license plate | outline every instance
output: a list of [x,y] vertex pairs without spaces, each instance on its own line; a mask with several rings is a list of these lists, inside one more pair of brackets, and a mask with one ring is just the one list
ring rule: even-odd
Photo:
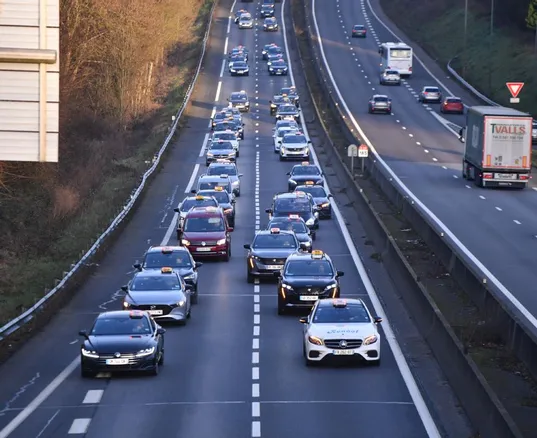
[[311,296],[300,296],[300,300],[303,301],[316,301],[318,300],[318,296],[314,296],[315,295]]
[[162,315],[163,313],[163,311],[161,310],[150,310],[147,312],[151,315]]
[[333,354],[336,355],[354,355],[354,350],[333,350]]
[[276,74],[276,75],[280,75],[283,73],[281,71],[277,71]]
[[211,248],[207,247],[200,247],[196,249],[199,252],[207,252],[211,251]]
[[270,270],[281,270],[283,267],[283,265],[267,265],[266,268]]
[[128,359],[124,359],[121,358],[117,359],[107,359],[106,362],[107,365],[127,365],[128,363]]
[[517,179],[517,178],[516,174],[508,174],[496,173],[495,176],[496,179],[513,180]]

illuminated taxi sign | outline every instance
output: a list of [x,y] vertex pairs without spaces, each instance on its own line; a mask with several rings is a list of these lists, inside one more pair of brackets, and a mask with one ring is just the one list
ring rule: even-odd
[[300,216],[296,214],[291,214],[290,213],[289,218],[293,220],[297,220],[300,219]]
[[163,247],[161,250],[162,253],[165,254],[169,254],[173,253],[173,249],[169,247]]
[[305,185],[314,185],[314,182],[312,181],[307,181],[306,180]]
[[173,271],[174,270],[170,267],[162,267],[161,269],[161,273],[166,274],[172,273]]
[[347,301],[343,299],[335,299],[333,302],[333,306],[337,308],[345,308],[347,305]]
[[298,198],[299,197],[305,197],[306,195],[306,193],[302,191],[297,191],[295,192]]
[[205,199],[204,196],[200,195],[198,195],[194,198],[197,200],[203,200]]
[[221,173],[220,178],[228,178],[228,174],[222,174]]
[[310,163],[306,161],[304,162],[302,162],[301,165],[304,166],[308,166]]
[[145,313],[139,310],[133,310],[129,312],[129,317],[132,319],[142,319]]
[[223,191],[223,187],[221,186],[217,186],[213,189],[216,191]]
[[217,158],[216,163],[232,163],[229,160],[225,159],[218,159]]
[[311,254],[312,258],[315,259],[321,259],[324,255],[323,251],[319,250],[313,250]]
[[279,234],[280,232],[280,228],[271,228],[270,230],[271,234]]

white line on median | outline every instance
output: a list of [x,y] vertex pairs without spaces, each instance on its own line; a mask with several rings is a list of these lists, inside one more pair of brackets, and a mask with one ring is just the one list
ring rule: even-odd
[[220,94],[222,86],[222,81],[219,81],[218,84],[216,92],[215,101],[216,102],[218,102],[220,97]]

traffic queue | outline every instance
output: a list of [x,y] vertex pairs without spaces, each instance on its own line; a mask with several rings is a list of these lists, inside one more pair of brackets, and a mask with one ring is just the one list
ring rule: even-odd
[[[241,196],[241,175],[238,168],[242,140],[246,137],[243,114],[250,111],[250,101],[246,89],[230,93],[227,106],[215,112],[210,121],[211,132],[205,150],[206,172],[199,176],[191,194],[183,199],[175,209],[177,220],[175,225],[177,244],[169,246],[156,246],[148,248],[141,262],[133,265],[135,272],[129,283],[121,288],[124,294],[121,309],[100,314],[89,332],[83,331],[79,333],[84,339],[81,349],[81,373],[83,377],[90,377],[102,371],[142,371],[157,375],[164,360],[164,329],[160,323],[187,324],[193,308],[199,302],[198,285],[199,270],[206,259],[229,262],[232,256],[231,238],[236,222],[236,198]],[[270,115],[275,118],[272,133],[274,151],[281,160],[299,160],[287,173],[287,192],[275,193],[267,210],[267,227],[256,232],[251,242],[246,243],[245,271],[247,283],[272,282],[275,286],[275,302],[279,316],[293,309],[309,309],[311,313],[300,321],[303,325],[303,357],[308,366],[328,358],[355,358],[376,365],[380,364],[380,336],[377,328],[381,320],[372,316],[361,299],[341,299],[341,278],[345,273],[337,270],[330,256],[314,246],[322,221],[332,219],[332,195],[327,191],[322,170],[311,159],[311,142],[301,127],[302,120],[299,95],[295,87],[282,87],[280,93],[267,102]],[[284,49],[271,42],[263,47],[260,58],[266,61],[268,74],[285,76],[288,72]],[[228,70],[232,76],[249,74],[248,64],[250,53],[245,46],[237,46],[228,52]],[[262,9],[264,31],[276,31],[278,27],[273,11],[266,7]],[[235,14],[236,25],[243,30],[251,28],[252,16],[242,9]]]

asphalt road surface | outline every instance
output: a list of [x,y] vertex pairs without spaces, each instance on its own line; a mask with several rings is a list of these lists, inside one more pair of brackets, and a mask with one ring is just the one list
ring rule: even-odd
[[[533,293],[533,285],[537,283],[536,257],[537,233],[537,195],[535,186],[522,191],[479,188],[461,178],[461,167],[463,146],[454,134],[436,119],[441,116],[444,123],[464,125],[463,116],[439,114],[439,104],[422,105],[417,100],[417,94],[426,85],[438,86],[432,74],[452,90],[461,90],[431,62],[427,71],[414,59],[413,76],[399,86],[379,86],[379,44],[398,40],[374,17],[370,5],[382,22],[386,21],[376,2],[345,0],[327,2],[316,0],[314,10],[325,54],[336,83],[354,117],[382,157],[402,181],[510,291],[533,315],[537,315],[537,295]],[[367,114],[367,100],[374,94],[386,94],[393,99],[393,115]],[[368,36],[364,39],[349,37],[353,24],[365,24],[368,28]],[[478,104],[463,92],[457,92],[469,106]],[[420,50],[420,59],[425,58]]]
[[[356,435],[402,438],[436,437],[435,428],[411,374],[400,364],[406,364],[399,351],[395,356],[384,338],[381,367],[306,368],[303,363],[298,316],[276,316],[276,288],[274,284],[247,284],[244,243],[250,243],[256,229],[268,222],[264,212],[275,192],[287,190],[287,172],[293,164],[279,162],[272,148],[273,117],[269,115],[268,100],[291,81],[289,77],[269,77],[259,51],[269,41],[284,46],[283,32],[264,34],[257,19],[256,30],[239,30],[229,20],[231,1],[226,0],[217,7],[204,66],[194,94],[189,120],[158,176],[154,179],[136,214],[96,272],[72,300],[48,325],[0,368],[0,437],[51,438],[71,436],[127,438],[165,436],[197,438],[285,437],[340,438]],[[94,379],[81,379],[78,366],[79,342],[77,331],[89,327],[98,312],[122,308],[120,287],[130,279],[133,263],[140,260],[149,245],[175,244],[173,210],[204,170],[204,150],[213,106],[224,107],[230,92],[245,89],[250,95],[253,110],[245,116],[246,130],[237,167],[244,174],[233,235],[231,262],[207,262],[200,270],[200,298],[186,327],[169,327],[166,336],[166,363],[158,377],[124,376],[102,373]],[[373,308],[342,230],[334,220],[322,221],[315,246],[330,254],[338,269],[346,272],[342,280],[343,297],[362,297]],[[242,78],[229,76],[223,66],[224,52],[241,43],[250,49],[252,75]],[[237,3],[255,13],[259,3]],[[278,18],[283,4],[277,4]],[[379,127],[384,123],[372,118]],[[438,135],[447,135],[438,127]]]

